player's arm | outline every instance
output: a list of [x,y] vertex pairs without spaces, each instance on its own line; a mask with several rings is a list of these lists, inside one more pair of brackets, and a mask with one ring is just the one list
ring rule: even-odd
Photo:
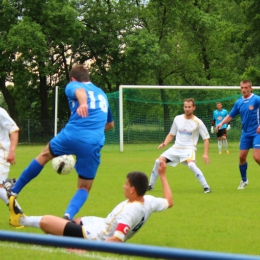
[[232,119],[232,117],[228,115],[220,122],[222,123],[220,123],[216,126],[217,130],[221,128],[224,124],[228,124]]
[[164,197],[168,202],[168,208],[172,207],[174,203],[172,194],[166,175],[166,163],[164,161],[160,161],[159,163],[158,172],[159,175],[161,180],[163,191]]
[[15,152],[18,142],[19,134],[18,130],[16,131],[15,131],[11,133],[10,134],[10,147],[9,152],[7,158],[7,162],[11,163],[12,165],[15,164]]
[[121,216],[121,220],[118,224],[114,233],[113,236],[106,239],[107,242],[121,242],[125,241],[126,234],[129,232],[131,224],[126,224],[126,221],[122,220],[122,215],[124,215],[122,211],[120,214]]
[[114,128],[114,121],[111,110],[110,111],[110,107],[108,107],[108,109],[107,122],[105,126],[105,131],[107,131],[113,128]]
[[209,139],[204,139],[204,153],[202,157],[207,165],[208,164],[210,163],[210,160],[208,155],[209,151]]
[[86,91],[82,88],[77,88],[75,92],[75,95],[78,101],[79,105],[79,107],[77,109],[77,114],[82,117],[87,117],[88,115],[88,108],[87,99],[87,95]]
[[158,148],[162,148],[169,144],[173,139],[174,138],[174,134],[173,136],[170,132],[166,137],[163,143],[161,143],[158,147]]
[[105,240],[107,242],[124,242],[118,238],[119,237],[113,236]]

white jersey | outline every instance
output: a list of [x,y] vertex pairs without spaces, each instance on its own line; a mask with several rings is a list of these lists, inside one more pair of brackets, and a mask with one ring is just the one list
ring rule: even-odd
[[144,203],[136,202],[128,202],[128,200],[122,202],[116,206],[113,210],[106,218],[92,217],[85,217],[81,218],[83,226],[83,231],[85,239],[103,241],[110,237],[114,236],[118,237],[121,241],[125,241],[131,238],[141,227],[148,219],[153,212],[157,212],[165,210],[168,208],[168,201],[163,198],[157,198],[153,196],[149,195],[144,195]]
[[10,136],[9,138],[10,133],[17,131],[19,131],[19,129],[15,122],[13,120],[8,114],[6,110],[2,108],[0,108],[0,158],[1,162],[6,162],[6,159],[9,152],[10,146]]
[[199,138],[200,134],[203,140],[211,138],[206,127],[202,120],[195,116],[195,115],[190,119],[186,119],[184,114],[175,117],[171,128],[170,133],[171,134],[175,136],[175,142],[173,146],[173,147],[178,148],[190,148],[196,150],[196,146],[198,142]]

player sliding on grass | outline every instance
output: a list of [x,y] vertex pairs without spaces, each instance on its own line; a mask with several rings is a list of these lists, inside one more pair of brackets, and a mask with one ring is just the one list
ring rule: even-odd
[[191,98],[184,100],[184,106],[183,104],[184,114],[176,116],[174,119],[170,132],[166,137],[164,142],[160,144],[158,148],[163,148],[170,143],[175,136],[175,142],[173,146],[160,155],[159,159],[157,159],[153,168],[150,179],[148,190],[152,190],[158,177],[158,165],[159,161],[163,160],[168,164],[175,167],[178,163],[182,163],[188,166],[189,169],[193,172],[200,183],[204,189],[204,193],[212,192],[201,170],[195,164],[196,147],[200,134],[204,142],[204,153],[202,157],[207,165],[210,161],[208,156],[209,144],[209,139],[210,137],[207,129],[204,123],[197,117],[193,113],[196,108],[194,100]]
[[12,186],[8,181],[5,185],[9,194],[16,197],[24,187],[28,183],[40,173],[46,163],[57,156],[67,154],[72,154],[76,156],[76,162],[75,166],[78,176],[78,188],[74,196],[71,200],[65,212],[64,217],[68,219],[72,219],[86,201],[98,168],[100,161],[100,152],[104,144],[105,138],[104,131],[108,130],[114,127],[114,123],[107,98],[106,94],[99,88],[90,82],[88,71],[83,65],[77,65],[69,72],[70,81],[65,89],[65,93],[68,99],[71,115],[69,120],[65,127],[53,138],[50,141],[40,154],[35,158],[23,172],[11,190],[7,189]]
[[232,109],[229,114],[224,118],[220,124],[218,124],[217,129],[221,129],[222,125],[229,123],[233,118],[239,114],[241,118],[242,124],[242,134],[240,138],[239,168],[241,176],[241,181],[237,189],[244,189],[248,185],[247,172],[247,156],[250,148],[253,148],[253,157],[259,166],[260,164],[260,117],[259,113],[260,107],[260,96],[252,94],[252,85],[251,81],[247,80],[240,81],[240,86],[242,97],[236,101]]
[[83,238],[90,240],[117,242],[123,242],[131,238],[142,226],[148,219],[153,212],[163,211],[173,206],[173,199],[171,190],[166,177],[166,163],[162,160],[159,164],[158,173],[159,173],[162,185],[164,198],[159,198],[149,195],[144,195],[148,187],[148,178],[144,173],[136,171],[134,172],[130,172],[126,177],[126,181],[123,187],[125,196],[127,199],[116,206],[106,218],[96,217],[92,216],[88,217],[84,217],[70,221],[54,216],[47,215],[45,216],[26,216],[16,211],[15,203],[15,197],[11,196],[10,199],[10,220],[13,225],[17,227],[22,226],[29,226],[42,229],[45,233],[62,236],[67,236]]

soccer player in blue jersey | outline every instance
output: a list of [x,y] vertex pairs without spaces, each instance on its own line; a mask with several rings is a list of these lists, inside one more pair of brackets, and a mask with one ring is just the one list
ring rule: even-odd
[[[228,154],[229,154],[228,148],[227,135],[227,130],[231,129],[230,128],[230,124],[224,124],[216,133],[218,140],[218,146],[219,154],[222,154],[222,142],[223,144],[225,149],[225,153]],[[213,113],[212,123],[211,130],[212,135],[214,132],[214,126],[216,126],[228,115],[228,111],[227,110],[222,108],[222,103],[218,101],[216,106],[217,108]]]
[[252,85],[251,81],[247,80],[243,80],[240,84],[241,94],[242,92],[242,97],[236,101],[230,113],[225,117],[221,123],[217,125],[217,129],[221,129],[223,125],[230,122],[233,118],[239,114],[241,118],[242,124],[242,132],[240,140],[239,168],[242,179],[237,189],[244,189],[248,185],[247,172],[248,163],[247,162],[247,156],[250,148],[253,148],[253,157],[256,162],[260,165],[260,132],[259,121],[260,101],[260,97],[252,93]]
[[100,153],[105,141],[105,136],[104,132],[114,127],[114,122],[106,94],[99,88],[90,82],[88,70],[82,65],[76,65],[69,73],[70,80],[65,89],[65,93],[68,99],[69,106],[71,113],[69,120],[64,128],[54,137],[50,141],[40,154],[35,158],[23,172],[9,193],[9,195],[17,196],[26,184],[28,183],[40,173],[46,163],[55,157],[66,154],[72,154],[76,156],[76,161],[75,168],[78,175],[78,189],[69,204],[63,218],[72,219],[86,201],[98,168],[100,161]]

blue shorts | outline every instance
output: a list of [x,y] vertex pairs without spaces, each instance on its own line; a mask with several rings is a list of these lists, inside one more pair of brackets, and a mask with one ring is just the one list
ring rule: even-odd
[[250,148],[259,149],[260,149],[260,134],[257,134],[253,136],[247,136],[242,134],[240,140],[240,150],[249,150]]
[[93,179],[96,175],[98,167],[100,163],[100,152],[103,146],[99,144],[89,144],[84,142],[77,139],[73,139],[69,138],[65,135],[63,131],[62,131],[50,140],[49,144],[50,150],[53,156],[58,156],[66,154],[71,154],[76,156],[76,161],[75,168],[78,174],[82,177],[86,179]]

